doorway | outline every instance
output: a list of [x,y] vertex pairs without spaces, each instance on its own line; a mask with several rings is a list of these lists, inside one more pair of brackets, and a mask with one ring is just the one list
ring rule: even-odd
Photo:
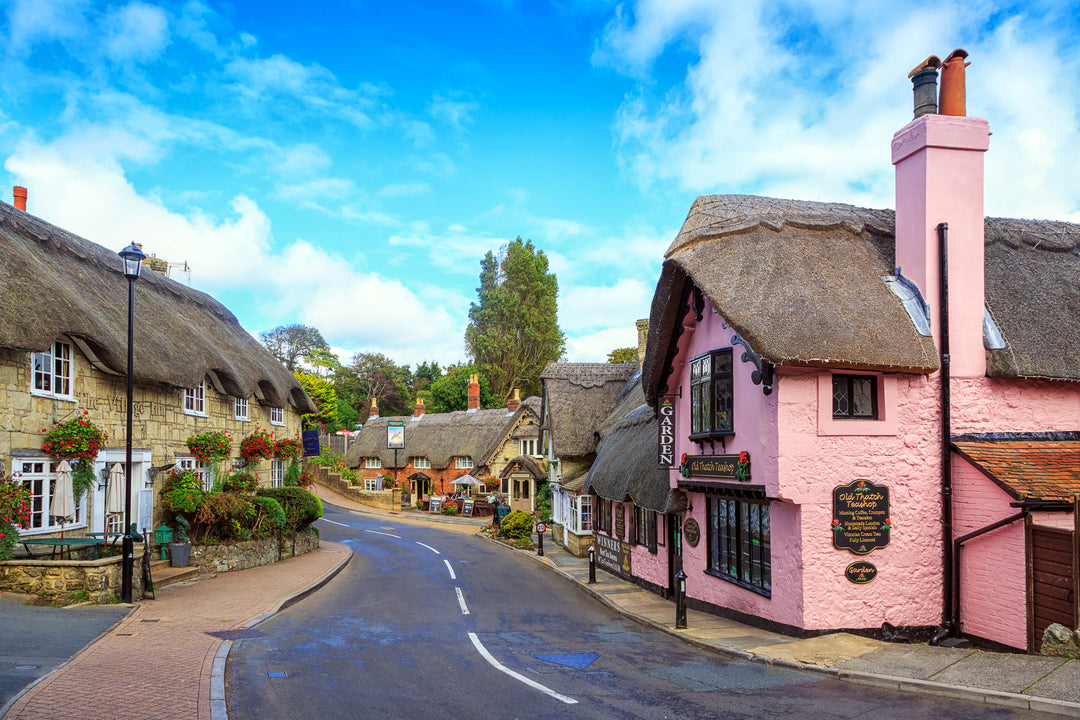
[[667,513],[665,520],[665,530],[667,534],[668,576],[668,585],[664,596],[669,599],[675,597],[676,585],[675,576],[682,568],[682,548],[681,515],[676,513]]
[[527,512],[532,512],[533,508],[532,501],[532,480],[530,475],[526,474],[513,474],[510,478],[512,492],[510,505],[512,510],[516,511],[519,510]]

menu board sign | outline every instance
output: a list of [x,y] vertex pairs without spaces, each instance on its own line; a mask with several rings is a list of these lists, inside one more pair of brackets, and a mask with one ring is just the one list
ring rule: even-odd
[[629,544],[598,533],[595,537],[596,550],[596,561],[599,566],[614,574],[627,579],[631,578],[631,549]]
[[891,528],[888,486],[878,485],[862,478],[847,485],[833,487],[833,514],[832,525],[834,546],[839,549],[846,549],[860,556],[889,545]]

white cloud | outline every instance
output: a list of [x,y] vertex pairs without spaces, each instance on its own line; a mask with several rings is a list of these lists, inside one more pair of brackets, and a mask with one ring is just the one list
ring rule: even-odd
[[436,94],[428,106],[428,113],[437,120],[444,122],[457,129],[462,129],[465,124],[472,122],[472,115],[479,106],[476,102],[469,100],[461,100]]
[[156,58],[169,43],[169,31],[167,18],[163,9],[138,2],[133,2],[122,7],[111,9],[104,18],[104,41],[107,55],[113,60],[144,62]]
[[590,334],[567,338],[566,349],[567,362],[589,362],[594,363],[607,361],[607,355],[613,350],[620,348],[637,346],[637,332],[635,324],[631,324],[627,327],[616,327],[603,330]]
[[559,325],[568,334],[575,335],[607,327],[625,327],[634,328],[636,320],[648,316],[654,289],[652,285],[633,278],[622,278],[608,286],[592,286],[578,285],[569,287],[559,294]]
[[85,13],[89,4],[87,0],[15,0],[8,9],[10,54],[26,52],[34,44],[59,40],[70,40],[82,35],[85,30]]

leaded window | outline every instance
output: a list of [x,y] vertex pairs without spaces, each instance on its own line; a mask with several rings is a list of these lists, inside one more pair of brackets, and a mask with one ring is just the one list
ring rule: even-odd
[[768,504],[710,495],[707,499],[707,572],[766,596],[771,596],[771,524]]
[[732,352],[731,348],[725,348],[690,360],[691,428],[691,437],[703,438],[717,436],[725,436],[734,434],[733,416],[733,387]]
[[833,419],[853,419],[878,420],[877,377],[870,375],[856,375],[834,374],[832,378],[833,384]]

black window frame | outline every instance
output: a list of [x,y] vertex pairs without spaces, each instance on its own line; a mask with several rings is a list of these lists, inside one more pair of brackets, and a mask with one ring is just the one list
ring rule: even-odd
[[[706,560],[705,573],[732,583],[757,594],[771,598],[772,585],[771,570],[771,507],[769,501],[755,501],[719,495],[706,495]],[[723,514],[723,523],[719,522],[719,513]],[[757,521],[756,529],[754,525],[755,513]]]
[[[879,392],[880,386],[879,377],[875,375],[847,373],[832,373],[832,416],[834,420],[851,420],[874,421],[880,419],[879,404]],[[871,414],[857,414],[852,399],[855,394],[855,386],[856,382],[870,382]],[[848,399],[848,407],[846,411],[838,410],[837,387],[841,383]]]
[[658,523],[657,517],[659,513],[636,505],[633,507],[632,544],[646,546],[649,552],[653,554],[657,553]]
[[[729,437],[735,434],[734,411],[733,349],[729,347],[704,353],[693,358],[687,363],[690,370],[690,403],[689,436],[691,440],[703,440],[721,437]],[[707,388],[708,408],[708,427],[704,425],[704,417],[695,418],[697,409],[703,406],[702,400],[702,392],[701,388]],[[726,407],[729,420],[724,427],[717,417],[721,407]],[[708,371],[695,378],[694,374],[708,358]],[[696,422],[699,426],[695,430]]]

